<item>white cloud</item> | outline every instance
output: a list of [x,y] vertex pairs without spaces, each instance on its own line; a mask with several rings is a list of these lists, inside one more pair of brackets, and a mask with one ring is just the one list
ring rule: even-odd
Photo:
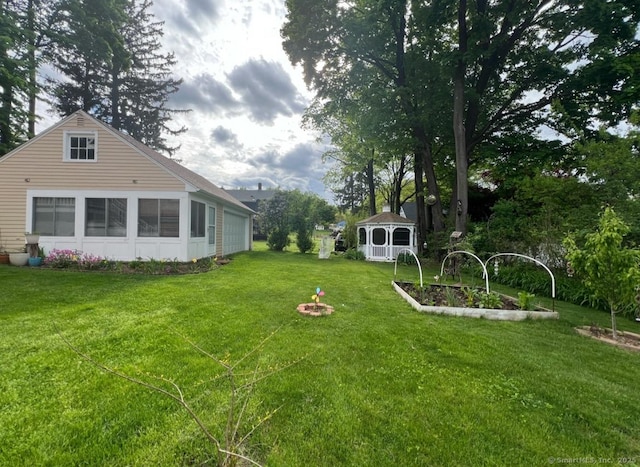
[[[301,117],[312,97],[305,87],[301,72],[292,66],[283,50],[280,31],[285,15],[284,0],[155,0],[152,9],[156,20],[164,22],[162,43],[167,52],[173,52],[177,61],[174,71],[174,77],[184,79],[179,91],[170,97],[169,107],[177,109],[192,109],[187,113],[173,115],[172,128],[188,127],[188,132],[168,138],[169,146],[181,146],[175,157],[187,167],[225,188],[255,188],[261,182],[264,188],[275,187],[315,192],[331,201],[332,194],[326,191],[322,181],[326,168],[320,158],[327,144],[315,142],[318,135],[301,129]],[[44,110],[38,110],[43,117],[38,127],[44,130],[58,119]]]
[[327,169],[321,162],[323,147],[315,141],[317,135],[301,129],[301,117],[311,98],[304,85],[301,73],[290,64],[283,50],[280,30],[285,14],[284,0],[155,0],[154,11],[157,19],[165,21],[163,42],[167,50],[174,52],[177,60],[174,74],[184,80],[179,92],[172,96],[171,107],[192,109],[191,113],[176,116],[176,123],[186,125],[190,131],[177,137],[175,142],[182,147],[177,155],[187,167],[195,170],[219,185],[229,188],[266,186],[313,191],[330,200],[333,196],[326,192],[321,179]]

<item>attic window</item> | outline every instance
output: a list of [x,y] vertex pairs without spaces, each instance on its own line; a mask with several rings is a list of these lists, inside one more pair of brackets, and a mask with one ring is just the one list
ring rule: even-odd
[[97,157],[97,136],[95,132],[65,132],[64,149],[64,161],[96,161]]

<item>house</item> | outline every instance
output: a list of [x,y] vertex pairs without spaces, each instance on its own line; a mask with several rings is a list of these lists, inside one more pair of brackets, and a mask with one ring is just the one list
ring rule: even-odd
[[[224,190],[246,206],[256,212],[259,212],[260,202],[263,201],[268,201],[275,195],[276,191],[271,189],[263,190],[262,183],[258,183],[258,190],[252,190],[246,189]],[[260,230],[259,222],[254,222],[253,229],[253,240],[264,240],[267,238],[265,233]]]
[[389,207],[385,206],[382,212],[356,223],[358,238],[358,250],[364,254],[367,261],[394,261],[403,250],[408,250],[417,253],[415,222],[390,211]]
[[275,195],[276,191],[271,189],[263,189],[262,183],[258,183],[258,190],[242,189],[234,189],[236,190],[225,189],[225,191],[251,209],[256,212],[259,210],[259,205],[260,201],[266,201],[271,199]]
[[251,236],[254,212],[235,198],[206,179],[82,111],[77,111],[9,153],[0,159],[0,231],[7,248],[15,250],[25,247],[24,232],[39,232],[41,245],[46,252],[52,249],[71,249],[116,260],[152,259],[167,259],[183,261],[210,256],[223,256],[252,248]]

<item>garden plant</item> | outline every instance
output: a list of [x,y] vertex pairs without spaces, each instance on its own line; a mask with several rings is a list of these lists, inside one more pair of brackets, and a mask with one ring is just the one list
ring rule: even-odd
[[640,307],[640,303],[636,298],[640,284],[640,250],[632,248],[624,244],[624,237],[630,230],[629,226],[619,217],[611,207],[606,207],[603,211],[597,231],[586,235],[584,246],[580,248],[573,237],[569,237],[564,241],[567,248],[567,256],[570,266],[583,281],[585,285],[596,299],[602,299],[607,303],[610,311],[613,339],[617,337],[616,314],[621,313],[631,314]]

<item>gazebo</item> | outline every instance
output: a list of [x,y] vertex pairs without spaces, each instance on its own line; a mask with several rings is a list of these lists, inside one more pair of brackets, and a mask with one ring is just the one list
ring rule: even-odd
[[365,254],[365,260],[374,261],[394,261],[399,252],[403,249],[409,249],[417,254],[416,241],[416,227],[413,221],[394,213],[390,212],[389,207],[385,206],[383,212],[356,223],[358,238],[358,250]]

